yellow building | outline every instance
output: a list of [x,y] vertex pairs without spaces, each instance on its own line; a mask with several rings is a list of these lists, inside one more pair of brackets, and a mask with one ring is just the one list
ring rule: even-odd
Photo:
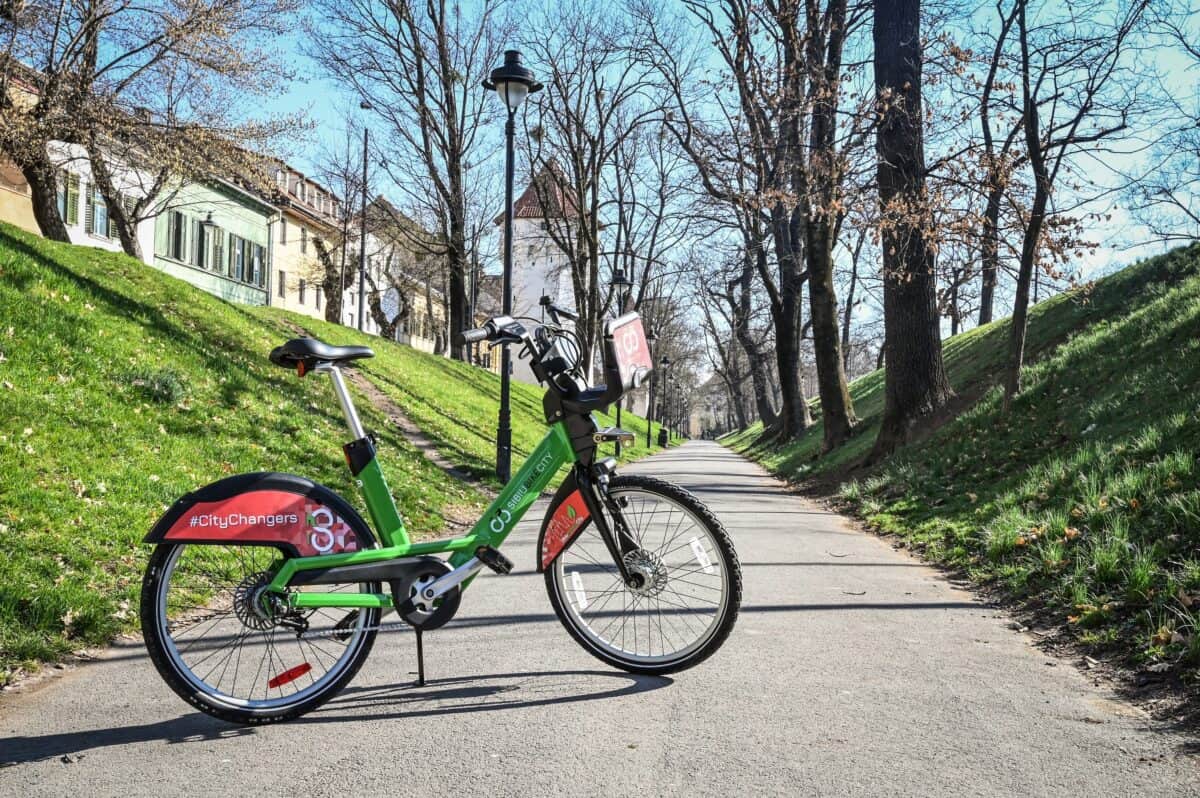
[[326,299],[322,287],[326,270],[319,253],[319,246],[324,247],[332,264],[341,264],[340,201],[332,192],[286,164],[278,163],[275,172],[276,196],[271,199],[280,214],[272,226],[272,260],[274,279],[271,300],[272,305],[324,320]]
[[0,160],[0,220],[6,221],[33,233],[41,233],[33,213],[29,187],[20,169],[6,157]]

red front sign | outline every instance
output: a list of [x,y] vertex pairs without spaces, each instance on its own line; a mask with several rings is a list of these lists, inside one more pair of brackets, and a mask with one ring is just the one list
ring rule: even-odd
[[564,548],[569,545],[591,516],[579,490],[575,490],[557,507],[548,525],[544,536],[541,554],[541,569],[546,570]]
[[276,490],[260,490],[242,493],[220,501],[200,502],[193,505],[173,524],[163,538],[168,541],[228,541],[232,543],[269,545],[288,544],[294,547],[301,557],[355,551],[360,548],[358,539],[352,528],[330,508],[299,494]]
[[611,330],[617,359],[617,363],[623,386],[629,389],[653,368],[653,363],[641,318],[636,316]]

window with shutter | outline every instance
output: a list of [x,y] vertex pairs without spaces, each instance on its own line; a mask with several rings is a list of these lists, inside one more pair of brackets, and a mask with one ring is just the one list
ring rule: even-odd
[[305,304],[306,294],[306,280],[300,278],[299,282],[298,295],[298,300],[301,305]]
[[286,245],[287,243],[287,224],[286,219],[281,219],[280,224],[280,243]]
[[85,197],[85,216],[84,227],[86,232],[91,233],[94,229],[94,218],[95,212],[92,192],[88,192]]
[[107,206],[101,194],[98,189],[94,189],[92,193],[93,215],[94,224],[89,231],[95,236],[108,237],[109,225]]
[[279,271],[277,278],[277,295],[281,298],[285,298],[286,288],[286,273],[283,271]]
[[306,254],[307,250],[307,228],[301,226],[300,231],[300,249],[302,254]]
[[315,292],[315,307],[318,311],[321,309],[322,291],[320,287],[318,287]]
[[223,229],[213,226],[208,237],[211,238],[211,249],[212,253],[210,263],[210,268],[219,273],[224,271],[226,267],[225,248],[225,235]]
[[186,229],[186,218],[181,212],[171,211],[169,219],[169,254],[172,259],[179,261],[184,261]]

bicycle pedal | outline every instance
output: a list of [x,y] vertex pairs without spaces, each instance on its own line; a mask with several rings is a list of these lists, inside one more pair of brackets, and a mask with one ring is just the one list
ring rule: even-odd
[[499,574],[509,574],[514,567],[512,561],[496,549],[490,546],[481,546],[475,550],[475,557],[493,571]]

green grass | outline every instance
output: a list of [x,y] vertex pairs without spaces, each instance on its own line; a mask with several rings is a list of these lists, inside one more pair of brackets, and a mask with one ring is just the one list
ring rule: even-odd
[[[1023,373],[1023,389],[1008,416],[1002,413],[998,377],[1005,353],[1007,319],[946,341],[946,359],[955,389],[981,398],[922,442],[902,450],[869,475],[841,484],[837,497],[878,529],[903,537],[928,558],[965,570],[978,582],[997,585],[1027,606],[1042,608],[1092,650],[1139,662],[1168,662],[1195,685],[1200,675],[1200,393],[1200,246],[1191,246],[1144,262],[1032,308],[1029,332],[1033,362]],[[878,372],[856,382],[851,389],[865,429],[846,450],[823,460],[811,460],[821,438],[818,430],[782,450],[755,446],[753,429],[726,441],[793,479],[831,473],[864,454],[873,441],[881,406],[882,377]]]
[[[47,242],[0,223],[0,536],[6,561],[0,572],[0,685],[18,671],[135,629],[140,578],[148,552],[140,539],[177,495],[233,473],[270,469],[303,474],[340,491],[362,509],[340,451],[348,433],[326,380],[303,379],[268,363],[267,352],[292,334],[286,323],[309,325],[335,342],[361,340],[357,333],[277,311],[231,305],[122,255]],[[372,338],[377,355],[367,372],[450,457],[481,474],[490,469],[498,377]],[[414,535],[429,536],[441,533],[448,513],[481,512],[485,501],[480,492],[443,474],[410,445],[361,395],[357,403],[365,425],[379,434],[381,462],[398,505]],[[514,417],[516,464],[544,429],[532,388],[517,386]],[[626,426],[644,431],[641,420],[626,415]]]

